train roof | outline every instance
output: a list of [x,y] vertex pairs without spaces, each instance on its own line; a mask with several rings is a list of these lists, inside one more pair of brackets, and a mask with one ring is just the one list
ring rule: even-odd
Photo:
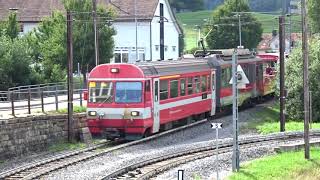
[[[177,74],[188,73],[204,71],[216,68],[220,66],[232,65],[232,52],[234,51],[228,50],[216,50],[216,54],[212,54],[206,57],[190,58],[183,58],[176,60],[155,61],[145,62],[139,62],[135,64],[142,70],[145,76],[160,75],[158,76]],[[253,55],[250,51],[241,51],[238,56],[238,63],[253,63],[261,60]]]
[[[232,51],[217,50],[216,53],[218,54],[212,54],[208,56],[204,57],[192,58],[180,58],[177,60],[153,61],[145,62],[138,62],[134,64],[121,63],[105,64],[100,65],[94,68],[90,73],[89,78],[124,78],[133,77],[138,78],[154,76],[167,76],[179,74],[192,73],[207,71],[209,71],[212,69],[219,69],[220,67],[231,66],[232,62]],[[250,53],[239,53],[238,59],[238,63],[241,64],[248,63],[246,64],[262,61],[261,59],[256,57]],[[104,72],[110,72],[112,68],[119,68],[121,72],[126,72],[124,73],[113,73],[109,74]]]
[[175,74],[188,73],[204,71],[208,70],[208,72],[211,68],[208,63],[206,59],[197,59],[193,58],[191,59],[184,59],[174,60],[156,61],[146,62],[136,63],[137,66],[144,72],[145,76],[149,76],[158,75],[162,76],[163,75],[170,75]]

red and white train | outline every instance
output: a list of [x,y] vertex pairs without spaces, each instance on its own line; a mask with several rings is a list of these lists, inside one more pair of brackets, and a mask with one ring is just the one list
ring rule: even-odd
[[[129,140],[139,139],[145,136],[169,129],[177,122],[190,118],[195,119],[214,115],[219,111],[232,104],[232,86],[229,82],[231,78],[231,60],[232,50],[218,50],[208,57],[202,58],[181,59],[176,61],[143,62],[135,64],[103,64],[96,67],[91,71],[88,80],[87,123],[92,134],[95,135],[106,135],[107,139],[122,138]],[[240,90],[239,95],[239,103],[249,102],[257,98],[273,93],[274,91],[270,90],[274,74],[266,71],[267,67],[278,60],[271,61],[266,58],[265,60],[255,56],[247,50],[239,51],[238,62],[242,67],[250,83],[245,88]],[[272,81],[265,81],[271,77]]]

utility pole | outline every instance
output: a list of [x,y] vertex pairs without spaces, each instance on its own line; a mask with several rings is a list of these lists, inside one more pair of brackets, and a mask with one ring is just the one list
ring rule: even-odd
[[234,172],[239,171],[239,166],[240,162],[239,157],[239,153],[238,134],[238,129],[239,131],[238,124],[238,98],[237,79],[238,74],[237,71],[237,61],[238,57],[237,54],[237,50],[234,51],[232,58],[232,82],[233,102],[233,146],[232,165],[232,171]]
[[291,6],[289,9],[289,14],[286,16],[289,16],[289,51],[291,54],[292,50],[291,48],[292,44],[292,21]]
[[93,8],[93,16],[94,30],[95,46],[95,60],[96,66],[99,65],[99,46],[98,39],[97,24],[97,20],[96,5],[96,0],[92,0]]
[[242,27],[241,20],[241,16],[239,12],[238,12],[237,16],[238,16],[239,32],[239,46],[241,49],[242,45],[242,32],[240,31],[242,31],[241,27],[242,29],[241,25]]
[[135,40],[135,44],[136,56],[136,61],[138,61],[138,38],[137,40],[138,36],[138,30],[137,15],[137,4],[136,0],[134,0],[134,6],[135,20],[135,38],[136,36]]
[[305,159],[310,159],[310,154],[309,133],[309,122],[310,118],[309,109],[309,97],[309,74],[308,70],[309,66],[309,59],[308,38],[308,32],[307,15],[306,4],[306,0],[301,0],[302,23],[302,42],[303,62],[303,69],[304,99],[304,133],[305,153]]
[[162,3],[160,3],[160,60],[164,60],[164,7]]
[[67,49],[68,69],[68,75],[67,73],[68,79],[68,123],[68,142],[72,142],[74,138],[73,127],[73,53],[72,34],[72,22],[73,20],[72,15],[70,11],[67,11]]
[[279,19],[279,44],[280,62],[280,132],[284,132],[285,130],[285,112],[284,114],[285,108],[285,93],[284,70],[284,62],[285,56],[284,58],[285,46],[285,20],[284,16],[280,16]]

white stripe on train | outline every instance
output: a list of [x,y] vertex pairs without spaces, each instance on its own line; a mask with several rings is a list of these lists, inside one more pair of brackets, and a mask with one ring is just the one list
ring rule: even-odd
[[[148,108],[87,108],[87,111],[96,111],[98,115],[102,115],[103,113],[103,118],[106,119],[130,119],[131,117],[129,116],[131,111],[139,111],[141,115],[137,117],[132,118],[135,119],[146,119],[151,118],[151,107],[146,107]],[[159,104],[159,110],[163,110],[168,109],[174,107],[181,106],[189,104],[198,102],[203,101],[202,96],[198,96],[196,97],[190,98],[163,104]],[[212,99],[211,98],[211,94],[208,94],[206,100]]]

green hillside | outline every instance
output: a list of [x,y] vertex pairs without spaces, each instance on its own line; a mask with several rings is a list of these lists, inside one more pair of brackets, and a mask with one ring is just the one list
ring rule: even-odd
[[[186,50],[187,50],[191,49],[197,45],[198,31],[195,25],[203,25],[205,22],[205,20],[209,19],[211,15],[212,11],[198,11],[196,12],[177,13],[177,18],[184,30],[185,34]],[[262,23],[263,32],[266,33],[271,33],[274,29],[278,30],[278,14],[271,14],[253,13],[253,14],[258,20],[258,21]],[[301,19],[300,16],[293,16],[292,19],[292,32],[300,32],[301,30],[301,22],[300,24]],[[289,18],[287,18],[287,22],[289,22]]]

